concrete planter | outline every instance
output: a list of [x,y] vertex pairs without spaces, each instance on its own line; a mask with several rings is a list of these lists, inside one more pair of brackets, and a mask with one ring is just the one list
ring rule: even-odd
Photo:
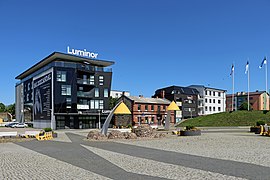
[[201,130],[191,130],[187,131],[180,131],[180,136],[200,136],[201,134]]
[[55,132],[52,133],[53,138],[57,138],[57,133]]

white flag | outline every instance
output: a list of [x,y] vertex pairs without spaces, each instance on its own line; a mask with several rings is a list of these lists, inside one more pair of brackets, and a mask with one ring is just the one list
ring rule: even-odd
[[249,70],[249,62],[247,61],[245,72],[246,75]]
[[260,66],[259,65],[260,70],[262,68],[264,64],[267,64],[267,60],[265,56]]

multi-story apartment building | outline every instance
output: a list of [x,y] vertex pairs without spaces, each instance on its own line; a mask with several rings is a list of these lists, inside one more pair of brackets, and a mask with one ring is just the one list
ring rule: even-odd
[[200,85],[192,85],[187,87],[197,89],[199,93],[198,106],[198,115],[205,115],[223,112],[227,111],[226,110],[226,90],[219,89],[215,88],[207,87]]
[[[249,93],[249,97],[250,105],[252,110],[269,110],[269,94],[265,91],[257,91],[255,92],[251,92]],[[233,98],[232,94],[230,94],[226,95],[226,111],[235,111],[239,109],[243,102],[247,102],[248,100],[248,93],[244,92],[236,92],[238,93],[234,94],[234,104],[232,108],[232,98]]]
[[198,103],[199,93],[196,89],[187,87],[175,86],[169,86],[171,87],[167,87],[156,90],[154,95],[153,97],[165,98],[171,101],[175,101],[178,106],[179,106],[180,110],[181,111],[176,111],[175,117],[175,121],[177,122],[181,120],[183,118],[190,118],[198,116]]
[[[20,80],[16,85],[16,119],[20,121],[33,121],[34,127],[41,128],[50,127],[54,129],[73,128],[98,128],[105,120],[108,114],[104,114],[105,110],[109,110],[109,99],[111,87],[112,69],[106,67],[113,65],[115,62],[87,58],[73,55],[56,52],[54,52],[16,77],[16,79]],[[28,119],[24,119],[27,115]]]

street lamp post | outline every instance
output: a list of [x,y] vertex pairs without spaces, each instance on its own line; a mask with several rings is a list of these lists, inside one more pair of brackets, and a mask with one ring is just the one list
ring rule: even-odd
[[101,125],[100,116],[100,111],[102,110],[98,110],[99,120],[98,128],[101,129]]

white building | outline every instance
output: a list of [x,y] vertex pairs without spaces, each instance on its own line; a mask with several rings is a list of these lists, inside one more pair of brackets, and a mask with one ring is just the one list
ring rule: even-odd
[[219,89],[215,88],[207,87],[200,85],[193,85],[189,86],[189,87],[197,89],[199,91],[199,95],[198,110],[198,114],[201,115],[205,115],[223,112],[227,111],[226,110],[226,90]]
[[130,92],[129,91],[125,91],[111,90],[110,92],[110,96],[113,98],[119,98],[123,95],[128,96],[130,96]]

